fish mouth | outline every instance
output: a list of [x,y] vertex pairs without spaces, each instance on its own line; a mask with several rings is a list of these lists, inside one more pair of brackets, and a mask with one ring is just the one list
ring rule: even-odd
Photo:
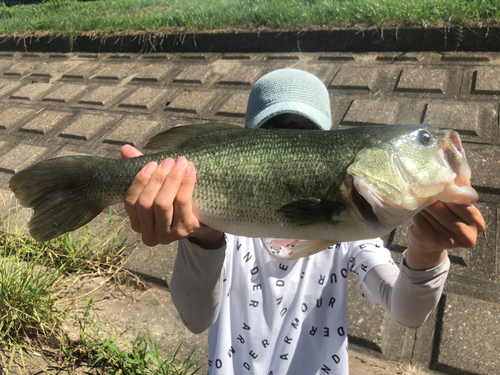
[[444,160],[452,173],[452,181],[444,186],[443,191],[434,197],[444,202],[450,202],[467,205],[476,202],[479,198],[478,194],[471,185],[471,170],[467,162],[465,152],[458,133],[451,130],[446,130],[446,136],[443,143],[442,154]]
[[446,159],[452,171],[456,174],[458,178],[465,181],[470,180],[471,176],[471,171],[466,161],[465,151],[464,150],[458,133],[454,131],[448,130],[444,141],[443,147],[443,151]]
[[353,184],[351,188],[351,197],[353,202],[360,213],[364,219],[368,222],[375,223],[379,223],[379,219],[374,212],[372,207],[368,201],[360,194]]

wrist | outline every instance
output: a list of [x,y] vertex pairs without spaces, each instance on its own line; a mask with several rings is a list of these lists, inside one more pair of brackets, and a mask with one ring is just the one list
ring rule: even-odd
[[437,266],[445,260],[447,256],[447,250],[438,251],[430,252],[419,251],[415,251],[409,248],[404,252],[404,262],[407,267],[413,270],[420,271],[428,270]]
[[209,250],[213,250],[221,248],[225,242],[225,237],[223,232],[212,230],[208,231],[208,232],[191,237],[187,238],[187,240],[196,245],[204,249]]

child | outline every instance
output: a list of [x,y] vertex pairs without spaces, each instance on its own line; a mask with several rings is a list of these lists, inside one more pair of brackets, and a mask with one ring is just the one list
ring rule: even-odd
[[[437,202],[413,218],[413,224],[407,232],[408,248],[398,269],[380,239],[340,243],[306,258],[292,260],[278,256],[290,250],[289,242],[278,239],[248,238],[230,235],[203,226],[192,213],[191,197],[196,179],[195,167],[183,157],[176,160],[167,159],[159,165],[150,162],[136,177],[127,194],[125,205],[135,231],[142,233],[144,243],[149,246],[180,240],[171,287],[172,298],[187,328],[198,334],[209,328],[209,374],[348,374],[347,335],[347,276],[352,273],[359,274],[359,288],[367,300],[381,304],[395,321],[407,327],[416,328],[424,322],[440,298],[450,265],[446,250],[455,247],[472,247],[485,224],[480,212],[473,206],[462,206]],[[246,116],[246,127],[293,128],[327,130],[331,128],[330,104],[327,89],[317,77],[299,70],[283,69],[266,74],[251,89]],[[139,156],[139,152],[130,146],[123,146],[122,157]]]

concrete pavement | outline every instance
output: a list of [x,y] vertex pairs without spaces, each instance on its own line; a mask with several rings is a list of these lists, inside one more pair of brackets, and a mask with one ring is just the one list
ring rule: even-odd
[[[166,128],[183,124],[213,121],[243,124],[247,98],[252,84],[261,76],[277,68],[294,67],[316,74],[325,84],[330,92],[334,128],[395,123],[426,123],[460,131],[473,173],[472,182],[480,195],[479,206],[489,225],[473,250],[455,249],[451,255],[452,271],[442,300],[427,322],[416,331],[402,328],[391,321],[381,308],[363,300],[353,279],[350,286],[349,327],[352,362],[359,366],[369,363],[360,373],[378,374],[375,363],[384,364],[395,373],[435,372],[442,374],[500,374],[500,261],[498,217],[500,205],[499,100],[500,92],[500,53],[334,53],[155,53],[149,54],[31,53],[0,51],[0,194],[8,198],[8,179],[16,172],[39,160],[62,155],[85,154],[118,157],[121,145],[129,143],[141,148],[151,136]],[[127,324],[137,325],[137,332],[153,328],[165,348],[177,345],[179,337],[196,346],[206,346],[206,336],[191,336],[183,327],[169,299],[168,291],[155,287],[163,297],[157,311],[151,307],[155,304],[149,300],[128,310],[153,311],[156,319],[168,310],[169,326],[143,318],[140,326],[131,316],[121,314]],[[168,286],[175,255],[175,246],[150,248],[137,244],[127,264],[129,269],[163,287]],[[403,226],[386,239],[395,259],[399,261],[405,243]]]

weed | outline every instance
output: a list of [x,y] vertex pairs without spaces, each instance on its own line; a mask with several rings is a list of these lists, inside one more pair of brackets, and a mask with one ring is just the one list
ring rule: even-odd
[[34,259],[40,262],[49,262],[55,268],[66,274],[71,274],[80,272],[112,271],[117,269],[124,259],[123,253],[125,240],[120,240],[120,229],[112,231],[111,223],[113,215],[111,209],[109,210],[108,228],[105,232],[95,236],[89,231],[88,226],[84,226],[77,237],[72,233],[66,233],[59,237],[41,244],[22,232],[16,224],[18,219],[10,215],[2,226],[6,228],[4,232],[0,232],[0,256],[12,255],[18,259],[28,261]]
[[138,337],[132,343],[132,347],[130,351],[123,351],[119,349],[115,343],[116,338],[100,342],[87,343],[87,347],[93,351],[97,357],[95,361],[94,366],[113,374],[140,374],[163,375],[176,374],[191,375],[197,373],[200,368],[194,368],[199,354],[195,354],[194,350],[190,352],[187,358],[178,366],[178,355],[181,345],[180,343],[173,354],[167,359],[163,360],[160,356],[152,335],[148,331],[148,335]]
[[[67,341],[62,350],[65,362],[70,362],[75,366],[82,362],[100,370],[104,373],[113,375],[121,374],[178,375],[194,375],[200,368],[195,368],[199,354],[192,350],[184,361],[180,364],[178,356],[182,343],[178,345],[173,354],[167,359],[162,359],[151,333],[138,337],[129,345],[119,336],[103,339],[100,334],[98,324],[89,317],[93,301],[89,298],[82,318],[76,318],[79,326],[79,340],[71,342]],[[129,350],[120,349],[124,346],[130,346]],[[122,340],[124,345],[119,344]]]
[[[88,298],[83,316],[73,317],[78,323],[79,335],[77,340],[70,340],[63,324],[68,320],[66,309],[60,306],[77,299],[82,299],[85,295],[71,295],[75,289],[68,287],[73,275],[90,276],[94,274],[109,275],[98,287],[116,277],[117,270],[121,269],[124,259],[123,255],[124,241],[120,239],[120,232],[111,226],[114,216],[111,209],[108,218],[108,230],[98,236],[93,235],[88,228],[84,228],[79,235],[67,234],[45,243],[38,243],[24,233],[19,226],[19,217],[10,213],[5,220],[0,216],[0,226],[4,231],[0,231],[0,345],[8,370],[16,363],[25,374],[24,354],[26,350],[34,351],[44,345],[44,353],[58,364],[58,368],[73,369],[83,364],[100,370],[105,374],[142,374],[155,375],[178,374],[191,375],[198,371],[195,367],[198,355],[193,350],[181,364],[178,358],[179,347],[168,359],[162,359],[151,334],[138,337],[130,344],[120,335],[102,339],[99,329],[99,322],[90,318],[93,300]],[[131,348],[126,351],[122,347]]]
[[20,262],[10,257],[0,259],[0,343],[9,346],[16,344],[30,343],[32,338],[37,338],[41,336],[48,337],[60,326],[63,316],[55,311],[55,305],[57,298],[54,290],[54,286],[60,275],[56,270],[47,271],[45,267],[38,265],[35,261],[27,262]]

